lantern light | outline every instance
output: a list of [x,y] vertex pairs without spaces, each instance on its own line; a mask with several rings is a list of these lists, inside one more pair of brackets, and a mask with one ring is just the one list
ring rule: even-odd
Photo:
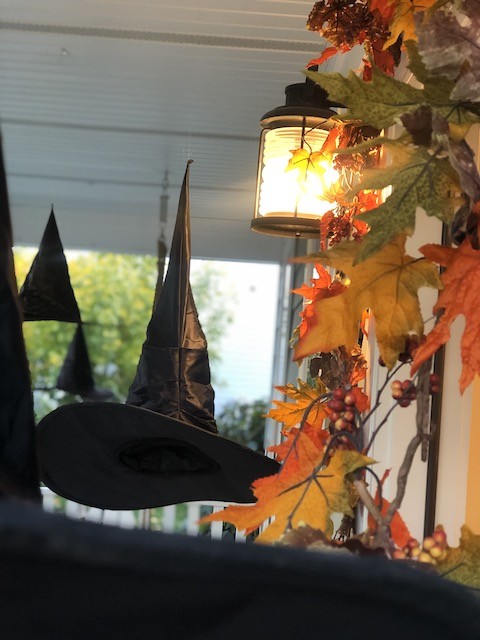
[[[338,180],[339,176],[327,159],[319,159],[313,165],[310,160],[311,154],[320,151],[333,124],[332,117],[338,115],[330,108],[343,106],[329,101],[326,92],[308,78],[306,82],[286,86],[286,104],[266,113],[261,120],[262,129],[259,152],[255,212],[251,225],[252,230],[270,235],[304,237],[319,237],[319,219],[333,206],[326,195],[330,187]],[[306,152],[300,151],[299,159],[291,161],[293,152],[300,149]]]

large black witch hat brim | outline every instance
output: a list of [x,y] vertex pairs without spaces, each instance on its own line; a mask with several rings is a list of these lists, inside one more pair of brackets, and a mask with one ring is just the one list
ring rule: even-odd
[[86,403],[61,407],[43,419],[38,426],[38,443],[42,480],[55,492],[69,499],[95,507],[114,509],[140,509],[198,500],[218,500],[244,503],[256,500],[250,488],[254,479],[276,473],[280,467],[275,461],[218,435],[213,413],[214,407],[206,341],[198,319],[189,280],[190,250],[190,223],[187,167],[181,193],[167,274],[151,319],[136,374],[125,405],[104,403]]
[[[249,487],[256,478],[274,474],[278,471],[278,464],[273,460],[220,436],[178,420],[159,415],[151,411],[123,404],[98,402],[62,406],[43,419],[38,439],[43,471],[43,480],[55,493],[89,506],[111,509],[126,509],[149,508],[197,500],[219,500],[246,503],[255,501]],[[61,482],[57,487],[56,478]]]

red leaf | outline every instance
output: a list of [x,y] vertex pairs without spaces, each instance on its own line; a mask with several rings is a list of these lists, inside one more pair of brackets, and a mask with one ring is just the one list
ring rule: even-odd
[[352,49],[347,45],[338,46],[331,46],[324,49],[320,56],[317,58],[310,60],[307,65],[307,68],[310,68],[314,66],[321,66],[324,62],[338,53],[344,53]]
[[358,386],[354,386],[350,389],[349,393],[353,394],[356,400],[355,407],[360,413],[369,409],[370,404],[368,396],[362,392],[362,390]]
[[[391,523],[391,536],[396,545],[400,548],[404,547],[412,536],[406,524],[398,511],[397,511],[393,517]],[[381,512],[384,517],[391,503],[384,498],[383,498]],[[374,530],[376,529],[376,523],[373,517],[369,513],[368,520],[368,525],[369,529]],[[382,486],[390,473],[391,469],[387,469],[380,481]],[[375,501],[378,505],[380,501],[379,491],[377,487],[377,491],[375,497]]]

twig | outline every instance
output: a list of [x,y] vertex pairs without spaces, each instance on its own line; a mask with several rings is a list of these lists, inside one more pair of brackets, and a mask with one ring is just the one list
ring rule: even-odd
[[375,520],[377,524],[381,526],[385,525],[385,520],[382,515],[380,510],[372,497],[366,487],[365,480],[354,480],[353,484],[356,490],[361,501]]
[[397,401],[396,403],[392,405],[382,420],[373,432],[371,437],[366,448],[365,447],[364,453],[368,452],[377,436],[382,427],[387,423],[388,419],[393,411],[398,405]]

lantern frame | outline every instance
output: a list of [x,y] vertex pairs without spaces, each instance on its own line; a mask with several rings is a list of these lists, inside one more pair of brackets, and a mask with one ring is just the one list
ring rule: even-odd
[[328,132],[334,125],[334,118],[338,113],[331,108],[343,105],[329,101],[325,90],[307,78],[306,82],[289,85],[285,88],[286,104],[276,108],[266,113],[261,119],[260,124],[262,128],[259,145],[255,206],[254,217],[251,222],[251,229],[256,232],[276,236],[306,238],[318,237],[321,215],[310,214],[294,211],[290,215],[282,213],[282,215],[263,215],[259,213],[261,190],[263,182],[262,174],[265,167],[264,160],[265,139],[268,133],[273,130],[292,128],[299,128],[302,145],[307,131],[324,130]]

